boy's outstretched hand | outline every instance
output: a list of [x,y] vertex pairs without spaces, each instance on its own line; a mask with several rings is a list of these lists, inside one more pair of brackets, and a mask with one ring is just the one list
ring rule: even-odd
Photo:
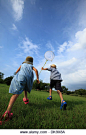
[[41,70],[48,70],[48,68],[43,68],[42,66]]
[[42,66],[41,70],[45,69],[43,68]]
[[41,83],[40,82],[38,78],[37,80],[37,84]]

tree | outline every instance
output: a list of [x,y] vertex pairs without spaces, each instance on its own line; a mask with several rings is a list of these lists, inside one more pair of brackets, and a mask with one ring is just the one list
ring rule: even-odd
[[37,84],[37,82],[38,81],[34,80],[33,85],[33,89],[44,90],[46,90],[47,92],[49,85],[48,83],[43,83],[43,81],[41,79],[39,84]]
[[66,93],[67,95],[68,87],[67,89],[64,85],[63,87],[62,85],[63,93]]
[[0,79],[3,79],[4,74],[1,72],[0,73]]
[[75,90],[75,93],[79,95],[86,95],[86,90],[84,89],[77,89],[79,90]]
[[4,80],[0,78],[0,83],[4,83]]
[[0,83],[4,83],[3,77],[4,75],[1,71],[0,73]]
[[13,76],[9,76],[11,77],[8,77],[4,79],[4,83],[7,83],[5,84],[10,85],[11,81],[13,78]]
[[34,80],[33,85],[33,89],[37,89],[38,87],[37,80]]
[[37,84],[37,80],[34,80],[33,85],[33,89],[39,89],[40,90],[44,89],[43,81],[41,79],[40,82],[41,83]]
[[67,95],[71,94],[71,91],[67,91],[66,93]]

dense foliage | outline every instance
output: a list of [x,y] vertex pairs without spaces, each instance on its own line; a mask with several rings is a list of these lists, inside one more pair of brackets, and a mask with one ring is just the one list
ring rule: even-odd
[[39,84],[37,84],[37,82],[38,81],[34,80],[33,85],[33,89],[40,90],[49,90],[49,83],[43,83],[43,81],[41,79]]
[[3,79],[4,74],[1,72],[0,73],[0,79]]
[[5,73],[0,72],[0,83],[4,83],[8,85],[10,85],[11,81],[13,78],[13,76],[8,77],[4,79],[3,80],[4,74]]
[[13,80],[13,76],[9,76],[11,77],[8,77],[4,79],[4,83],[6,83],[8,85],[12,84],[11,83],[12,78]]

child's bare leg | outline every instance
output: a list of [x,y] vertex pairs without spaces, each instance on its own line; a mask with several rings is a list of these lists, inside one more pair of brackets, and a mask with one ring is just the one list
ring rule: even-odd
[[49,93],[49,97],[46,99],[51,100],[52,100],[52,95],[51,97],[52,91],[52,89],[50,87]]
[[[8,106],[6,111],[9,112],[7,111],[11,112],[12,107],[14,103],[19,95],[17,94],[15,94],[11,96]],[[8,114],[4,115],[7,116],[7,115]]]
[[17,94],[13,94],[15,95],[11,95],[13,96],[11,97],[8,105],[7,110],[8,111],[10,112],[14,103],[19,95]]
[[[62,94],[58,89],[57,92],[58,93],[61,100],[61,104],[63,99],[63,98]],[[64,100],[63,102],[65,102]]]
[[[51,87],[49,93],[51,94],[49,96],[53,95],[52,94],[52,90]],[[50,98],[51,98],[51,97],[50,96]]]
[[24,91],[24,96],[23,100],[25,104],[28,104],[29,103],[29,99],[27,97],[27,91]]
[[27,99],[27,91],[24,91],[24,98]]

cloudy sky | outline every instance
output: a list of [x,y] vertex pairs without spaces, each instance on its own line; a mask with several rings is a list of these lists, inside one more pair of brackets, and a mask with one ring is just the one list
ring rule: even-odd
[[[49,67],[52,64],[56,64],[58,69],[62,76],[63,81],[62,85],[66,86],[69,90],[75,90],[81,88],[86,89],[86,0],[0,0],[0,72],[4,73],[4,78],[5,78],[14,74],[14,73],[25,59],[28,56],[32,56],[34,59],[34,65],[38,70],[40,73],[41,68],[44,64],[46,60],[44,56],[45,52],[50,50],[54,52],[55,56],[52,62],[48,61],[45,66],[45,68]],[[48,82],[49,84],[50,78],[50,72],[48,71],[42,71],[39,76],[40,80],[43,80],[43,82]]]

